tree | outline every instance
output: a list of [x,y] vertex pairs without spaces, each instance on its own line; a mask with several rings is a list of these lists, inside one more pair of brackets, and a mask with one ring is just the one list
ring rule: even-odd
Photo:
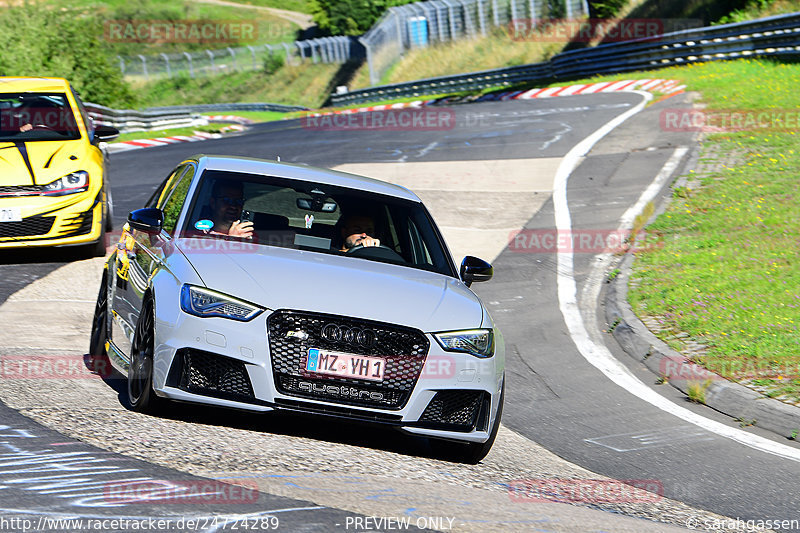
[[312,15],[321,32],[328,35],[360,35],[369,30],[388,8],[410,3],[415,0],[312,0]]
[[78,12],[66,12],[56,8],[26,3],[21,6],[5,8],[0,23],[0,76],[25,76],[62,77],[68,79],[84,100],[115,107],[128,107],[135,103],[134,95],[99,37],[103,32],[102,24],[96,15]]

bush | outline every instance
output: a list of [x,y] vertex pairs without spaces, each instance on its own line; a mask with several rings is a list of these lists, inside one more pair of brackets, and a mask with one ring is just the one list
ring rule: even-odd
[[416,0],[312,0],[311,8],[314,22],[318,25],[321,32],[328,35],[360,35],[366,32],[381,16],[390,7],[407,4]]
[[622,8],[627,4],[627,0],[601,0],[597,1],[589,1],[590,18],[612,18],[616,16]]
[[268,75],[271,75],[278,71],[284,64],[284,56],[279,52],[277,53],[271,53],[267,55],[264,59],[263,66],[263,72]]
[[98,35],[102,35],[102,24],[96,16],[82,13],[65,11],[27,3],[21,6],[5,8],[0,23],[0,76],[25,76],[62,77],[68,79],[83,100],[114,107],[129,107],[135,104],[135,98],[116,65],[116,60],[110,57]]

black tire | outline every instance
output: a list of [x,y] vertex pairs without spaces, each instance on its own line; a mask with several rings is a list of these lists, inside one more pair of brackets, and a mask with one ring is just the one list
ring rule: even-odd
[[113,232],[113,198],[110,189],[107,184],[106,199],[105,232]]
[[156,395],[152,388],[154,342],[154,311],[152,298],[147,298],[144,302],[134,334],[134,339],[131,351],[131,360],[128,372],[127,384],[129,401],[131,407],[134,411],[151,414],[156,414],[163,406],[163,400]]
[[88,357],[86,363],[89,370],[105,378],[111,376],[113,371],[106,351],[105,344],[108,338],[108,298],[107,275],[104,274],[98,294],[93,318]]
[[483,443],[465,443],[435,439],[430,439],[430,444],[432,449],[436,455],[446,457],[454,461],[469,464],[476,464],[486,457],[493,445],[499,430],[503,409],[504,402],[505,382],[504,380],[501,392],[497,413],[487,441]]

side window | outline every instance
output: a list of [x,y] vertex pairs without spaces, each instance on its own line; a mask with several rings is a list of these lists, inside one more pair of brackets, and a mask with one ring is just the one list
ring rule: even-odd
[[179,217],[187,198],[187,194],[194,175],[195,170],[193,165],[187,165],[185,172],[178,180],[177,184],[172,191],[162,208],[164,215],[163,229],[171,235],[174,233]]
[[93,121],[86,110],[81,100],[75,91],[71,88],[72,95],[76,102],[78,107],[79,112],[86,128],[87,133],[90,141],[94,141],[94,125]]

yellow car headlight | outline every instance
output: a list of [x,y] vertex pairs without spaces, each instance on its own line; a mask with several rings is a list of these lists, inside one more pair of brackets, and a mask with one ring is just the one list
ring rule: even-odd
[[66,175],[42,187],[41,194],[45,196],[60,196],[84,192],[89,188],[89,177],[88,172],[81,170]]

